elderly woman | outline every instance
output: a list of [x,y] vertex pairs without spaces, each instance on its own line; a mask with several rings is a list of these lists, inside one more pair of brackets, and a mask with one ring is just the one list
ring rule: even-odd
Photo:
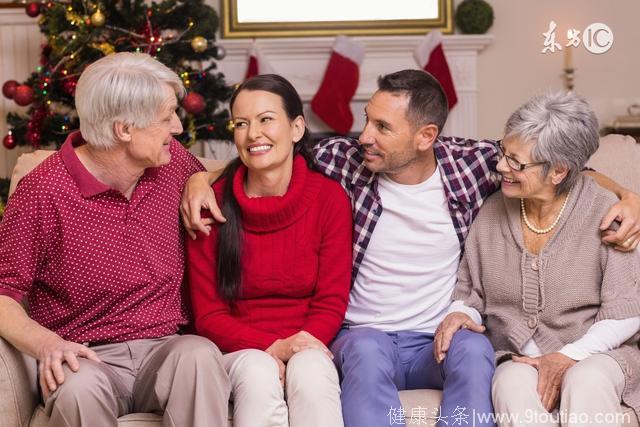
[[488,199],[472,226],[453,297],[458,311],[451,312],[438,328],[434,350],[439,360],[445,356],[452,334],[463,328],[486,332],[497,352],[498,366],[494,377],[492,393],[496,412],[511,418],[498,418],[499,425],[541,425],[548,426],[585,424],[616,425],[623,419],[621,402],[631,407],[637,415],[640,408],[640,353],[635,335],[640,326],[640,259],[637,253],[624,253],[602,244],[598,230],[601,218],[617,199],[579,171],[598,147],[598,125],[594,114],[584,100],[572,94],[548,94],[529,101],[512,114],[506,125],[498,169],[502,176],[502,191]]
[[299,95],[287,80],[277,75],[268,74],[254,77],[241,84],[230,100],[238,158],[231,162],[213,189],[220,200],[227,223],[214,225],[210,234],[188,242],[188,271],[197,333],[213,340],[225,353],[223,361],[231,380],[235,426],[343,426],[338,375],[327,346],[340,327],[347,307],[351,267],[351,212],[349,200],[340,185],[310,168],[311,157],[307,150],[308,136]]
[[[172,137],[183,130],[176,112],[179,97],[185,92],[180,78],[164,65],[146,54],[118,53],[103,58],[86,67],[78,82],[75,101],[80,121],[80,132],[71,133],[62,147],[22,179],[8,204],[0,229],[0,336],[24,353],[38,360],[40,385],[50,426],[116,426],[118,417],[134,412],[151,412],[163,415],[163,426],[221,426],[227,423],[230,385],[219,350],[209,340],[193,335],[179,335],[179,329],[189,321],[182,293],[184,270],[183,232],[179,219],[179,204],[182,188],[189,175],[202,169],[201,164]],[[19,305],[24,299],[29,303],[30,315]]]

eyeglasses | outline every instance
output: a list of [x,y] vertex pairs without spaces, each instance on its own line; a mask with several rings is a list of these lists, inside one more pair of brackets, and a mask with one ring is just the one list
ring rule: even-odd
[[502,140],[497,141],[497,145],[501,159],[503,156],[506,160],[507,164],[512,170],[517,171],[522,171],[527,168],[548,163],[549,162],[542,162],[522,163],[510,156],[506,155],[502,144]]

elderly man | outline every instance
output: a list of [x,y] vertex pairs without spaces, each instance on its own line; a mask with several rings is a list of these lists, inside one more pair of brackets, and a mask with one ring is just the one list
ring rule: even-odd
[[[367,121],[359,140],[341,137],[321,141],[315,148],[317,168],[340,182],[351,198],[354,211],[354,250],[353,283],[344,326],[331,347],[342,378],[342,400],[344,420],[347,426],[390,426],[390,416],[402,409],[397,390],[428,388],[443,389],[443,396],[438,425],[443,426],[457,417],[479,415],[469,425],[492,425],[491,381],[494,370],[494,352],[488,341],[472,323],[454,336],[449,347],[436,355],[433,346],[437,326],[449,312],[466,308],[450,304],[458,265],[468,231],[484,200],[499,188],[500,180],[494,169],[498,160],[498,149],[494,141],[478,141],[438,136],[448,115],[446,97],[440,85],[431,75],[419,70],[405,70],[380,77],[377,90],[365,109]],[[617,235],[605,237],[620,243],[629,241],[625,249],[634,248],[639,237],[640,203],[637,196],[616,186],[618,196],[625,199],[609,213],[603,222],[609,222],[617,216],[626,218]],[[206,229],[199,216],[200,205],[209,207],[217,220],[222,220],[204,176],[197,176],[188,186],[182,206],[188,228]],[[393,425],[404,424],[404,420],[393,417]],[[210,173],[206,179],[213,180],[216,174]]]
[[[91,64],[82,74],[77,84],[76,105],[80,120],[80,132],[72,133],[61,148],[23,179],[8,204],[0,230],[0,335],[21,351],[39,360],[39,384],[51,426],[115,426],[118,417],[131,412],[164,413],[163,426],[226,426],[230,388],[219,350],[207,339],[178,333],[187,320],[187,311],[182,296],[184,260],[183,239],[178,207],[183,186],[188,176],[204,168],[172,136],[183,131],[176,113],[177,97],[185,93],[179,76],[147,54],[117,53]],[[30,317],[19,303],[28,301]]]

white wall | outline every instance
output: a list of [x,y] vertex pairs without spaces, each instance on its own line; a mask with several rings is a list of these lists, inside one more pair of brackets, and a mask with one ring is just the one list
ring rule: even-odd
[[601,55],[594,55],[585,50],[582,44],[574,52],[574,65],[576,69],[575,90],[589,101],[599,117],[602,126],[610,124],[615,116],[626,114],[627,105],[640,102],[640,56],[638,48],[640,41],[640,0],[617,0],[613,1],[589,0],[488,0],[494,9],[495,21],[490,31],[495,37],[493,43],[479,55],[478,70],[479,135],[483,137],[499,137],[510,113],[530,97],[547,89],[558,90],[563,88],[562,72],[563,64],[563,53],[541,54],[544,38],[541,33],[546,32],[551,19],[558,23],[557,38],[561,41],[566,40],[567,28],[572,27],[581,30],[593,22],[606,23],[614,32],[614,43],[609,51]]

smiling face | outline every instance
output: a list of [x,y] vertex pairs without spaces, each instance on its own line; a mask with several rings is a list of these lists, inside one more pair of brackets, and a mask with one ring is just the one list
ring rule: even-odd
[[[515,170],[508,165],[506,157],[502,156],[497,165],[497,170],[502,176],[501,190],[506,197],[528,199],[553,194],[555,186],[552,180],[553,173],[548,174],[543,178],[541,171],[543,166],[540,164],[529,167],[521,171]],[[510,137],[502,140],[502,146],[505,154],[523,164],[535,163],[532,157],[533,144],[525,142],[517,137]]]
[[183,130],[182,125],[176,113],[177,106],[178,106],[175,94],[170,85],[164,84],[163,89],[165,95],[163,103],[160,106],[151,124],[145,128],[139,128],[131,127],[129,130],[130,140],[126,148],[127,154],[134,163],[144,168],[153,167],[157,167],[168,164],[171,160],[170,147],[170,143],[174,135],[180,134]]
[[365,109],[366,117],[365,127],[358,140],[363,148],[365,166],[370,170],[377,173],[382,172],[390,174],[397,174],[414,162],[417,157],[417,150],[414,143],[416,133],[407,119],[407,111],[409,100],[408,95],[379,91],[372,97]]
[[250,171],[266,171],[292,167],[294,143],[299,141],[303,136],[305,127],[304,120],[301,115],[291,120],[286,113],[281,97],[270,92],[259,90],[242,90],[235,99],[232,110],[234,129],[234,140],[241,160]]

